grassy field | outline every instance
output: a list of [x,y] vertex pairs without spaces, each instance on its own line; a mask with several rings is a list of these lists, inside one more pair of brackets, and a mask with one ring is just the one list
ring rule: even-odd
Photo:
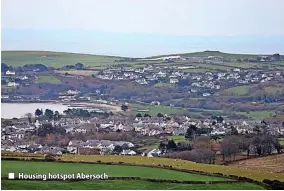
[[85,76],[93,76],[91,75],[99,73],[97,71],[89,70],[59,70],[61,71],[57,71],[57,73],[64,74],[68,73],[68,74],[72,75]]
[[40,84],[41,83],[57,84],[61,84],[61,82],[57,77],[53,76],[39,76],[37,80],[36,79],[36,83]]
[[223,90],[223,92],[228,94],[231,95],[229,94],[240,95],[244,95],[249,93],[249,88],[253,86],[245,85],[243,86],[238,86],[230,88]]
[[284,146],[284,138],[279,138],[279,141],[280,145]]
[[164,56],[172,56],[177,55],[189,57],[191,56],[196,57],[200,57],[217,56],[221,56],[225,58],[234,59],[243,58],[241,59],[250,58],[255,58],[260,55],[246,54],[237,54],[225,53],[218,51],[205,51],[201,52],[197,52],[189,53],[177,54],[165,55],[161,55],[153,57],[150,58],[156,58]]
[[253,159],[249,159],[231,164],[231,166],[242,168],[255,170],[267,172],[272,173],[282,173],[280,174],[284,175],[284,154],[279,154],[281,155],[276,155],[264,157]]
[[163,82],[155,84],[156,87],[167,87],[172,88],[176,86],[174,84],[166,83],[161,83]]
[[81,155],[75,156],[69,155],[65,155],[60,158],[65,161],[76,161],[95,162],[99,160],[106,162],[123,162],[128,164],[132,164],[141,165],[141,164],[155,166],[159,164],[164,165],[170,165],[174,167],[174,168],[192,170],[196,170],[205,172],[210,173],[220,173],[228,175],[244,176],[256,180],[261,181],[264,179],[272,179],[272,180],[276,179],[284,181],[284,174],[277,174],[248,169],[242,169],[235,167],[216,165],[201,164],[189,161],[169,159],[167,158],[157,158],[159,157],[150,158],[138,156],[113,156],[91,155]]
[[197,68],[195,69],[186,69],[182,70],[183,72],[194,73],[202,73],[215,71],[212,69],[203,69],[199,68],[201,69]]
[[158,190],[156,189],[163,190],[265,190],[262,187],[254,184],[246,183],[224,184],[211,184],[213,185],[205,184],[184,184],[162,183],[158,183],[143,181],[135,181],[131,180],[127,181],[123,180],[110,180],[106,181],[102,180],[77,182],[60,181],[62,182],[54,181],[42,182],[26,181],[2,180],[1,184],[3,189],[15,190],[19,189],[24,190],[52,190],[50,189],[57,190],[138,190],[136,189],[143,190]]
[[138,113],[144,113],[146,112],[140,112],[136,110],[148,110],[150,111],[146,113],[149,113],[152,116],[156,116],[158,113],[167,114],[169,115],[177,113],[183,110],[175,107],[166,106],[152,105],[145,105],[141,104],[131,103],[131,110],[132,114],[136,115]]
[[27,64],[43,64],[47,66],[50,66],[58,68],[58,67],[62,67],[66,65],[70,65],[75,64],[79,62],[85,65],[86,66],[105,66],[114,64],[114,60],[119,59],[118,57],[104,56],[84,54],[67,53],[59,52],[37,51],[1,51],[2,55],[1,63],[2,61],[8,65],[17,66],[23,66]]
[[273,111],[252,111],[248,113],[246,112],[234,112],[241,115],[245,115],[254,120],[262,120],[275,114],[275,112]]
[[266,93],[275,94],[277,93],[278,90],[280,93],[284,90],[284,87],[278,87],[272,86],[268,86],[264,88],[264,90]]
[[183,135],[171,135],[173,136],[169,136],[166,138],[174,140],[176,143],[180,142],[185,141],[185,136]]
[[49,173],[71,173],[76,173],[95,174],[99,174],[106,173],[110,177],[135,177],[154,178],[158,179],[179,180],[189,180],[196,181],[200,180],[209,181],[228,180],[228,179],[217,177],[186,173],[172,170],[155,168],[135,166],[115,165],[93,164],[86,164],[78,163],[80,164],[64,163],[36,162],[14,161],[5,161],[5,160],[1,162],[2,169],[1,174],[2,177],[7,177],[8,172],[15,172],[16,174],[20,172],[24,172],[28,174],[33,174],[38,173],[42,174]]

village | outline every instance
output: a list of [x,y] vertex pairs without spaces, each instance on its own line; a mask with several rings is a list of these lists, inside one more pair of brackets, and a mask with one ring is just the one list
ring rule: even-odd
[[[256,134],[261,131],[261,128],[265,126],[266,133],[275,136],[284,136],[284,126],[275,124],[266,125],[265,121],[255,121],[227,120],[220,116],[212,116],[211,118],[203,120],[194,119],[187,116],[167,116],[157,115],[160,117],[142,117],[120,116],[114,115],[107,117],[77,118],[70,118],[62,116],[59,120],[37,120],[33,123],[26,119],[21,119],[11,126],[2,122],[1,131],[1,149],[7,151],[26,153],[44,153],[42,154],[52,153],[57,155],[68,154],[92,154],[107,155],[111,154],[126,155],[135,155],[160,156],[161,152],[157,146],[150,149],[141,150],[138,148],[148,146],[147,143],[141,144],[145,138],[145,140],[152,138],[156,139],[156,143],[174,136],[185,137],[189,127],[195,126],[197,135],[218,139],[230,134],[243,135]],[[53,129],[53,133],[61,133],[62,137],[61,141],[53,137],[49,141],[50,131],[38,138],[35,142],[32,137],[40,131],[48,128]],[[90,135],[95,135],[100,134],[102,139],[88,139]],[[114,132],[113,136],[109,136],[111,140],[103,139],[110,135]],[[75,140],[69,136],[80,138]],[[128,134],[125,138],[120,138]],[[184,142],[187,139],[183,138]]]

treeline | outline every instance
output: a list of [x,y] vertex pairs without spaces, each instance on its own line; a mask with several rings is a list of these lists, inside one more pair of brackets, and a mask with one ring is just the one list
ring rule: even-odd
[[166,157],[171,158],[177,158],[202,163],[214,164],[216,159],[217,154],[222,156],[222,162],[230,161],[234,161],[237,155],[245,152],[248,159],[251,155],[256,156],[260,156],[271,155],[275,150],[277,153],[281,153],[281,149],[283,149],[278,140],[275,136],[263,133],[265,134],[249,135],[230,135],[226,136],[219,142],[214,140],[210,137],[206,136],[200,136],[195,139],[191,142],[185,141],[176,144],[174,140],[169,140],[168,143],[160,143],[160,148],[163,152],[167,151]]

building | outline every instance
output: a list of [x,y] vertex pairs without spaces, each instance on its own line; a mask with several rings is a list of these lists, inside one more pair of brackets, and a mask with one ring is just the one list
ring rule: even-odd
[[15,75],[15,71],[9,71],[9,69],[6,73],[6,75]]

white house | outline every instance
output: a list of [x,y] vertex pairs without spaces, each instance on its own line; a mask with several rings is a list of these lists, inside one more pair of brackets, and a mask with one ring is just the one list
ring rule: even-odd
[[124,155],[136,155],[136,152],[132,150],[124,150],[119,154]]
[[172,84],[177,83],[180,81],[177,79],[170,79],[170,83]]
[[8,71],[10,70],[6,71],[6,75],[15,75],[15,71]]
[[7,86],[10,87],[14,87],[19,86],[19,84],[15,82],[8,82]]
[[142,156],[152,157],[156,156],[160,156],[161,155],[161,151],[158,149],[149,149],[151,150],[147,150],[142,153]]

